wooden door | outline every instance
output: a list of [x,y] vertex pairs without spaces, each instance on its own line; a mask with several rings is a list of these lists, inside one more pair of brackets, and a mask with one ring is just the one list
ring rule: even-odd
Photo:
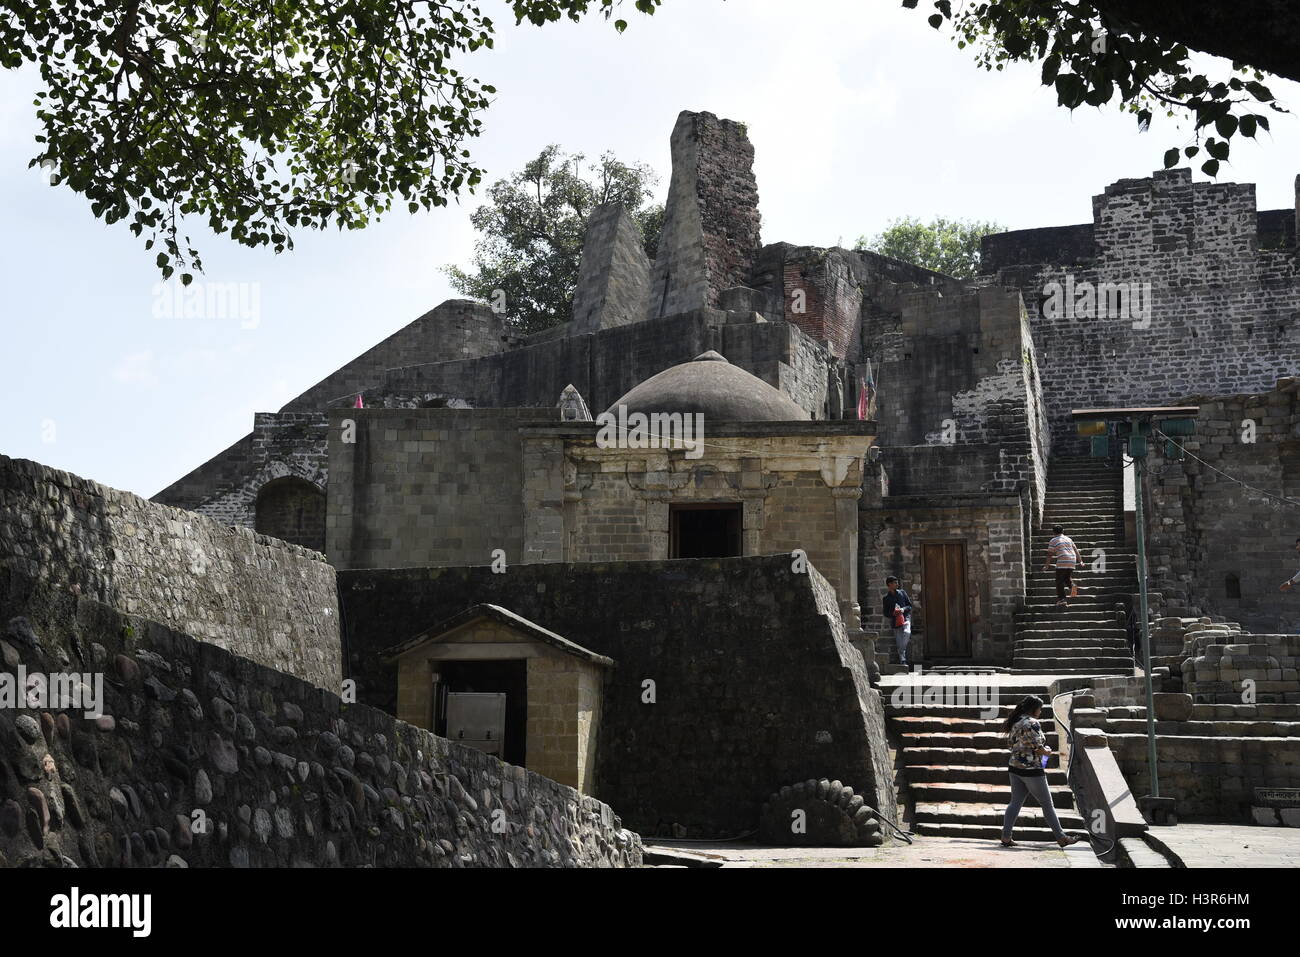
[[926,656],[930,658],[970,657],[971,651],[966,584],[965,545],[959,542],[929,543],[922,546],[922,595],[920,601],[924,615]]

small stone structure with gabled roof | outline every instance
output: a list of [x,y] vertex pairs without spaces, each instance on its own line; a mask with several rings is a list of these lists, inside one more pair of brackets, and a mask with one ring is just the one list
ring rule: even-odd
[[389,648],[383,657],[398,668],[398,718],[446,735],[446,696],[466,692],[505,692],[507,697],[505,754],[532,770],[588,794],[594,793],[595,754],[605,670],[615,665],[612,659],[596,653],[496,604],[482,603],[470,607],[409,640]]

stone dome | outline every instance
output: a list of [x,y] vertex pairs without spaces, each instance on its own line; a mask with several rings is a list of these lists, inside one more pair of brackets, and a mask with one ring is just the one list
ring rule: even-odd
[[707,351],[691,361],[668,368],[639,384],[613,403],[608,411],[616,415],[620,406],[626,406],[628,413],[702,413],[707,420],[745,422],[808,421],[811,416],[785,394],[751,374],[731,364],[716,351]]

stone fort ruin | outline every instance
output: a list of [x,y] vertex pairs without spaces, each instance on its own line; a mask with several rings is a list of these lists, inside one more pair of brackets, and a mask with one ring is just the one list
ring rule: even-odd
[[[1136,587],[1131,470],[1089,455],[1069,413],[1090,407],[1198,405],[1182,462],[1155,452],[1146,502],[1161,713],[1170,717],[1167,778],[1188,815],[1234,820],[1249,814],[1252,788],[1300,786],[1297,599],[1276,589],[1289,574],[1300,488],[1300,272],[1295,209],[1257,211],[1252,185],[1194,183],[1185,169],[1115,183],[1094,199],[1093,223],[987,236],[979,278],[967,282],[865,251],[762,243],[752,148],[742,124],[688,111],[675,124],[666,219],[654,263],[618,204],[591,213],[570,322],[523,337],[486,304],[454,299],[431,310],[275,411],[256,415],[251,433],[146,502],[36,465],[4,460],[3,588],[12,654],[83,654],[114,667],[129,734],[194,699],[217,712],[216,744],[156,760],[176,789],[123,818],[175,817],[167,801],[208,805],[230,828],[202,862],[356,862],[369,852],[412,863],[629,863],[640,859],[633,834],[724,837],[752,832],[797,802],[818,801],[828,829],[850,843],[879,843],[901,817],[918,833],[982,835],[993,826],[979,788],[997,777],[990,721],[958,706],[892,699],[901,671],[878,607],[886,575],[897,575],[917,603],[913,658],[928,669],[1002,674],[999,708],[1024,694],[1074,690],[1075,723],[1088,720],[1138,794],[1146,767],[1131,632]],[[1087,558],[1106,556],[1067,615],[1055,610],[1042,555],[1052,522],[1065,523]],[[600,412],[703,416],[702,446],[600,441]],[[493,805],[548,821],[540,845],[455,836],[457,813],[477,821]],[[105,823],[82,860],[160,859],[150,840]],[[49,841],[51,805],[66,820],[78,795],[38,782],[46,807],[34,833],[21,805],[10,840]],[[278,771],[322,788],[318,805],[266,804]],[[348,839],[360,820],[408,837]],[[1217,777],[1186,772],[1194,753],[1216,755]],[[1066,808],[1089,801],[1055,770]],[[59,647],[50,629],[82,634],[80,651]],[[339,711],[340,687],[373,712]],[[1238,702],[1242,680],[1257,682],[1258,702]],[[15,729],[17,752],[42,749]],[[415,820],[438,837],[410,838]],[[104,789],[122,784],[100,763]]]

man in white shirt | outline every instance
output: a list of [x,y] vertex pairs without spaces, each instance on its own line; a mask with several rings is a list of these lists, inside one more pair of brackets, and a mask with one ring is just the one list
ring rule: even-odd
[[1054,568],[1056,573],[1057,607],[1068,607],[1067,596],[1073,587],[1072,575],[1075,568],[1081,561],[1081,557],[1072,539],[1065,535],[1062,525],[1053,526],[1053,537],[1050,541],[1047,550],[1048,558],[1046,569],[1050,570]]

